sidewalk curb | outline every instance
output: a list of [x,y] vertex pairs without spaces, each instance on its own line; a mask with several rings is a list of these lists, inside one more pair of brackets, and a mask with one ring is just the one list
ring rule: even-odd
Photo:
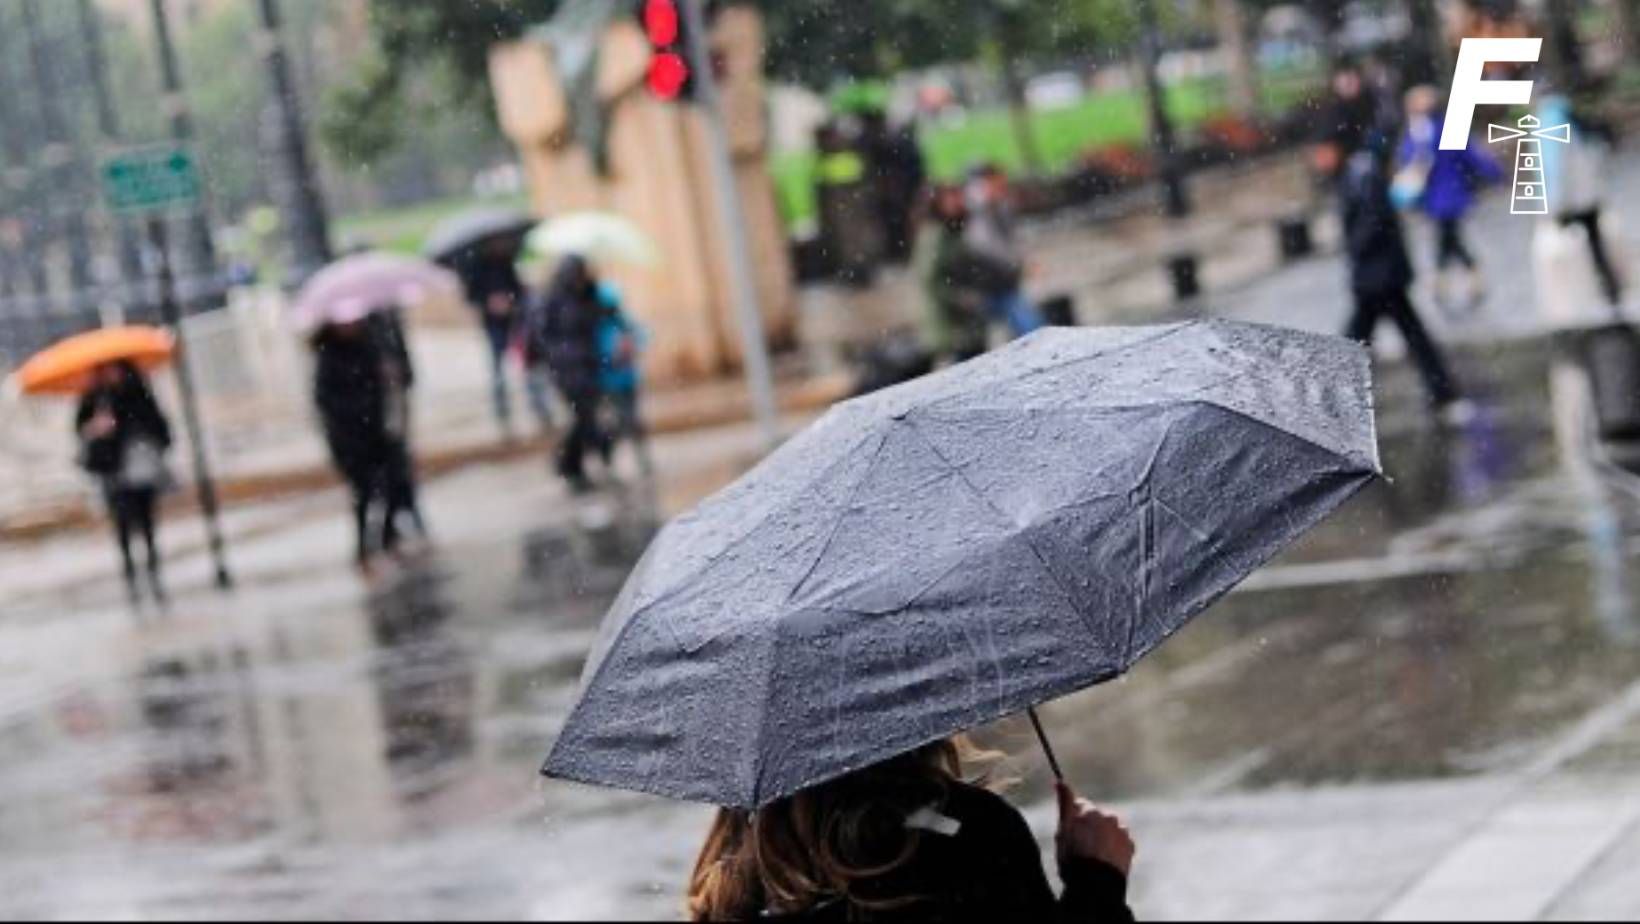
[[[329,465],[316,465],[219,480],[217,489],[223,507],[244,506],[276,498],[337,488],[343,485]],[[547,456],[554,443],[550,438],[537,437],[509,442],[489,442],[431,449],[418,454],[418,466],[422,477],[432,479],[469,467]],[[102,524],[106,517],[88,500],[53,505],[0,520],[0,545],[34,542],[62,533],[87,530]],[[708,407],[676,408],[652,417],[649,428],[653,435],[670,435],[714,429],[750,421],[750,398],[739,392]],[[827,376],[800,381],[780,389],[780,409],[789,413],[820,411],[850,396],[854,385],[844,376]],[[166,516],[190,515],[199,509],[195,497],[187,488],[172,495],[165,503]]]

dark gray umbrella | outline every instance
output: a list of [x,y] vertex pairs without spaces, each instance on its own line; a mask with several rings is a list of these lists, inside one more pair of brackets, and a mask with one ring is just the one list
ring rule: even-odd
[[500,240],[506,241],[516,250],[521,248],[525,236],[539,221],[522,209],[502,207],[485,207],[465,211],[441,222],[429,236],[422,250],[426,257],[437,262],[448,263],[490,242]]
[[581,694],[544,770],[550,776],[747,809],[1119,675],[1379,475],[1367,354],[1351,342],[1297,332],[1220,321],[1153,328],[1045,331],[964,366],[839,406],[735,484],[666,528],[641,561],[609,614],[586,669]]

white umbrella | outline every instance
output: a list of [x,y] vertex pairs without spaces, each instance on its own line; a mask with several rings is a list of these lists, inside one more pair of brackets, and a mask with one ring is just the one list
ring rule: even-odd
[[597,262],[619,262],[653,268],[660,260],[659,252],[650,237],[628,220],[620,215],[598,212],[570,213],[540,224],[527,238],[526,246],[529,251],[543,255],[557,257],[576,255]]

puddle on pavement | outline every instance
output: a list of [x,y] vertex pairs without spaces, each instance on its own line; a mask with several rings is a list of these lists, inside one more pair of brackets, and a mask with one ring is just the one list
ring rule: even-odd
[[[236,602],[232,620],[203,602],[167,621],[109,630],[105,620],[39,654],[42,660],[71,658],[0,689],[0,916],[537,916],[670,914],[704,816],[700,809],[537,780],[536,769],[563,718],[603,610],[656,527],[646,504],[583,506],[563,525],[524,524],[506,537],[448,547],[366,596],[290,574]],[[1640,620],[1635,605],[1640,501],[1561,467],[1540,388],[1523,382],[1462,427],[1443,433],[1411,416],[1385,419],[1384,445],[1394,482],[1376,487],[1315,535],[1164,648],[1129,679],[1055,704],[1045,714],[1067,768],[1091,794],[1118,799],[1471,775],[1505,770],[1640,676]],[[985,734],[1013,751],[1025,799],[1043,791],[1040,763],[1024,731],[1007,723]]]

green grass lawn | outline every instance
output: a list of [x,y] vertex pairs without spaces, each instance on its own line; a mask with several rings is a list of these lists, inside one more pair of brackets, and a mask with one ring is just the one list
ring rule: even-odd
[[[1094,95],[1073,108],[1031,114],[1031,129],[1047,171],[1057,173],[1067,171],[1088,150],[1106,145],[1145,142],[1148,120],[1143,96],[1135,90]],[[998,162],[1017,173],[1024,166],[1011,115],[1002,110],[974,113],[962,125],[925,128],[921,139],[931,174],[942,181],[959,178],[970,166],[987,161]],[[798,225],[815,219],[813,177],[815,158],[811,152],[777,153],[771,165],[782,209],[789,224]],[[1168,107],[1177,127],[1187,131],[1225,110],[1223,80],[1199,79],[1179,82],[1168,90]],[[1319,75],[1302,73],[1267,74],[1263,86],[1265,110],[1272,113],[1285,112],[1317,88]]]
[[[1134,90],[1092,96],[1073,108],[1031,114],[1032,131],[1048,172],[1067,171],[1087,150],[1111,144],[1143,143],[1148,129],[1143,96]],[[960,125],[927,127],[921,137],[932,175],[943,180],[957,179],[972,165],[987,161],[999,162],[1017,173],[1023,165],[1010,114],[1004,110],[974,113]],[[361,243],[398,252],[417,254],[429,232],[442,220],[475,205],[514,204],[527,208],[527,198],[502,200],[448,199],[401,209],[384,210],[340,219],[335,223],[339,242]],[[816,210],[813,183],[815,157],[810,151],[775,153],[770,162],[782,212],[790,226],[813,222]],[[1222,80],[1198,79],[1179,82],[1169,89],[1168,106],[1177,125],[1186,132],[1225,108]],[[1287,111],[1319,86],[1318,73],[1286,72],[1263,75],[1263,105],[1270,114]]]

